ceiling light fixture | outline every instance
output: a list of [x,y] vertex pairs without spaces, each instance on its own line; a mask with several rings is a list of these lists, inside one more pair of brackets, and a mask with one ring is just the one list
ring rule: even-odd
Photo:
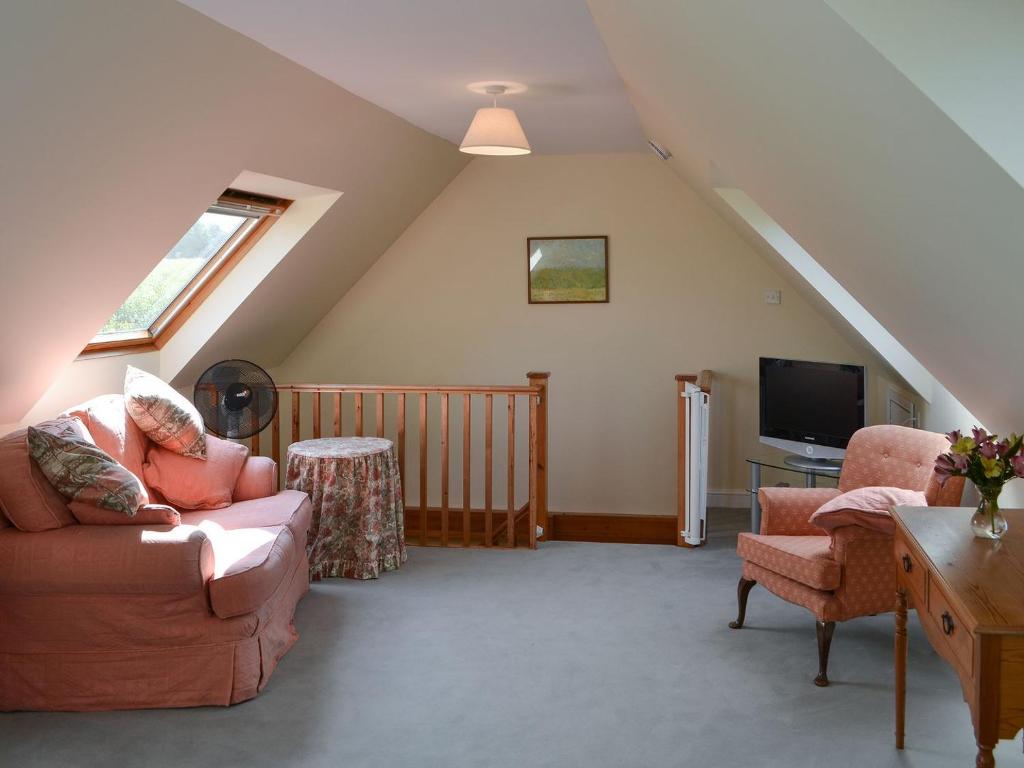
[[[507,156],[524,155],[531,153],[531,147],[514,110],[497,107],[497,97],[510,92],[510,87],[502,84],[487,84],[482,87],[483,92],[492,96],[493,106],[478,109],[470,125],[460,146],[460,152],[478,155]],[[471,85],[471,90],[478,90]]]

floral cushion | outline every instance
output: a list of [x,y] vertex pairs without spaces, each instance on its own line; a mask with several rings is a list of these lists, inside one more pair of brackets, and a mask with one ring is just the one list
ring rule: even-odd
[[93,444],[76,436],[54,434],[45,430],[29,426],[27,433],[29,453],[49,482],[67,499],[90,504],[120,513],[130,517],[135,515],[139,507],[149,501],[147,492],[138,478]]
[[206,440],[202,418],[193,405],[166,383],[155,376],[128,365],[124,385],[125,406],[132,419],[153,442],[177,454],[205,460],[206,456]]

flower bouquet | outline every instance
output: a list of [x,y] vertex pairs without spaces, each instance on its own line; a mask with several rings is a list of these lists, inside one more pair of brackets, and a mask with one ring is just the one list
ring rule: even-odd
[[1006,482],[1016,477],[1024,477],[1024,454],[1021,450],[1024,437],[1013,434],[1001,440],[998,435],[988,433],[983,429],[974,427],[971,436],[964,436],[958,429],[945,435],[950,443],[949,451],[938,456],[935,462],[935,470],[943,484],[949,477],[964,476],[976,486],[981,498],[978,509],[970,521],[976,537],[998,539],[1004,535],[1008,527],[1007,521],[999,511],[998,498]]

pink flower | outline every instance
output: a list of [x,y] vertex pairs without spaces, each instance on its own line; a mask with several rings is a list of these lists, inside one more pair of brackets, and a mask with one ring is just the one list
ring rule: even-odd
[[941,485],[944,485],[947,480],[956,473],[956,467],[953,458],[948,454],[940,454],[935,461],[934,470],[939,479]]
[[983,457],[990,459],[996,458],[998,452],[996,444],[989,439],[987,439],[983,442],[979,443],[979,451]]
[[954,444],[962,438],[962,434],[960,430],[956,430],[946,433],[946,437],[950,444]]
[[988,434],[985,430],[976,426],[972,428],[972,435],[975,443],[979,445],[988,440],[990,436]]
[[1011,459],[1010,461],[1015,477],[1024,478],[1024,455],[1019,454]]

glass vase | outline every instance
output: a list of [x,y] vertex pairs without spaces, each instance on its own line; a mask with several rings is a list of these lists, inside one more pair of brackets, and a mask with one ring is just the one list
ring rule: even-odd
[[1008,529],[1008,522],[1000,511],[998,503],[999,490],[982,492],[982,499],[970,521],[975,537],[996,540],[1001,539]]

